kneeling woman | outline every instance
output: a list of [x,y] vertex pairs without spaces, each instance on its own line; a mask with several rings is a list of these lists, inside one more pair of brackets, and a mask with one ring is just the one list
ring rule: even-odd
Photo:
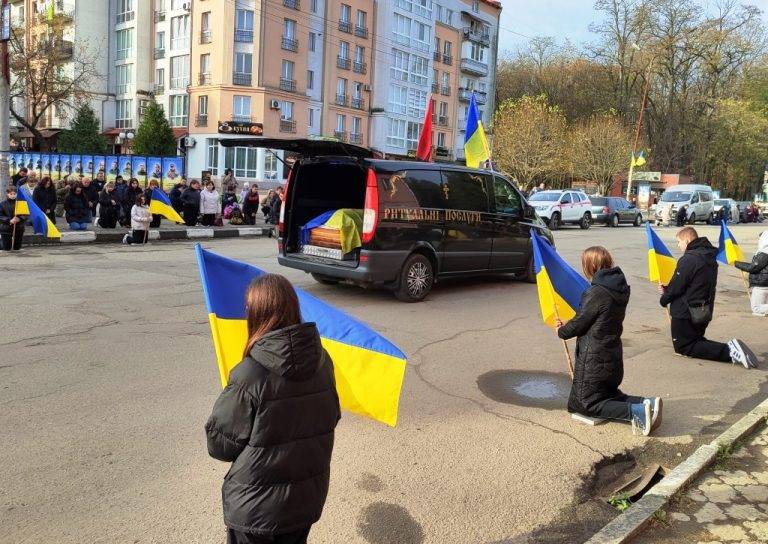
[[575,317],[565,324],[559,323],[558,335],[562,340],[577,337],[576,360],[573,383],[568,403],[568,411],[598,418],[631,421],[633,430],[637,430],[646,436],[661,424],[662,398],[649,398],[625,395],[619,388],[623,378],[623,351],[621,339],[626,308],[630,294],[630,288],[621,269],[613,266],[613,258],[604,247],[596,246],[585,250],[582,255],[582,268],[591,285],[583,294],[580,309]]
[[228,531],[228,544],[304,544],[312,524],[319,520],[327,496],[335,428],[340,416],[332,361],[321,345],[319,333],[314,323],[302,323],[297,295],[289,282],[280,275],[265,275],[255,279],[248,289],[245,300],[249,338],[244,350],[243,359],[230,373],[228,384],[216,402],[206,428],[209,455],[219,460],[233,463],[225,478],[222,491],[224,518]]

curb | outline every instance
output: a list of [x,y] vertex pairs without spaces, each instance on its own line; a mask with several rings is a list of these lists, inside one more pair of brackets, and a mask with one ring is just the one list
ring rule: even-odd
[[584,544],[621,544],[627,542],[641,531],[649,520],[689,483],[712,465],[721,446],[729,446],[752,432],[768,415],[768,399],[761,403],[710,443],[700,446],[684,461],[679,464],[663,479],[652,488],[639,500],[628,509],[610,522]]
[[[214,239],[227,238],[274,236],[274,229],[267,227],[239,227],[225,229],[203,228],[196,228],[161,230],[157,229],[149,231],[148,240],[153,241]],[[25,246],[51,246],[90,243],[121,243],[124,235],[129,231],[121,229],[115,232],[75,231],[64,231],[60,240],[44,238],[38,235],[24,235],[23,240]]]

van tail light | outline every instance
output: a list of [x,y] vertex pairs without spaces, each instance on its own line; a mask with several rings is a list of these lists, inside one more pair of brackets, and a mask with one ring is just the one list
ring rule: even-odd
[[606,206],[604,206],[602,210],[602,213],[607,214],[609,213],[609,208]]
[[286,209],[288,201],[291,182],[294,175],[295,164],[294,167],[290,169],[284,190],[283,196],[283,200],[281,206],[279,218],[278,229],[278,233],[281,238],[284,234],[284,224]]
[[373,238],[378,225],[379,213],[379,201],[377,177],[374,169],[370,168],[368,170],[364,205],[362,243],[369,243]]

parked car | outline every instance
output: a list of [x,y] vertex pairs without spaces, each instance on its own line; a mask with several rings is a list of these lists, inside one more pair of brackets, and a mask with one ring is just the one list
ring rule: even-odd
[[717,218],[726,202],[730,205],[730,216],[729,221],[736,223],[740,223],[740,216],[739,207],[738,203],[734,200],[729,198],[722,198],[720,199],[715,199],[714,204],[714,209],[715,217]]
[[582,191],[570,190],[547,190],[538,192],[530,197],[529,202],[534,205],[537,214],[546,221],[551,230],[556,230],[563,224],[577,224],[583,229],[588,229],[592,222],[591,202],[588,196]]
[[632,224],[636,226],[642,225],[643,220],[641,212],[631,203],[625,199],[620,197],[610,197],[590,196],[592,207],[591,211],[593,219],[593,223],[606,225],[612,227],[617,227],[622,223]]
[[708,185],[684,184],[669,187],[662,195],[655,212],[657,220],[665,216],[665,211],[671,206],[672,212],[676,214],[681,207],[686,205],[688,206],[687,215],[690,224],[703,221],[709,224],[714,224],[714,201],[712,189]]
[[[372,150],[339,142],[318,140],[253,138],[249,139],[222,139],[222,145],[261,147],[291,151],[300,155],[289,175],[278,227],[278,263],[310,273],[319,283],[332,284],[344,282],[367,287],[390,288],[400,300],[412,302],[423,300],[437,280],[448,277],[511,273],[529,282],[535,282],[530,232],[534,229],[553,244],[552,235],[515,185],[507,177],[491,171],[470,169],[450,164],[373,159]],[[303,227],[326,212],[342,209],[362,210],[361,245],[345,253],[338,249],[307,243]]]

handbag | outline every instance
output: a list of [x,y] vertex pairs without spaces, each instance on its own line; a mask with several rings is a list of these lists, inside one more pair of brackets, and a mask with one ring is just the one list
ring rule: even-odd
[[712,307],[707,301],[698,301],[696,302],[691,302],[688,307],[691,316],[691,320],[694,325],[701,325],[709,323],[712,319]]

